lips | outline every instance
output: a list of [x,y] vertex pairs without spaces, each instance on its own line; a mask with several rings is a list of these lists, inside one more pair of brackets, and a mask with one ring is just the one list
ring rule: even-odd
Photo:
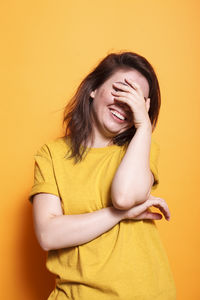
[[125,112],[119,109],[113,108],[109,108],[109,109],[117,112],[122,115],[125,119],[126,121],[127,119],[127,115],[124,113]]

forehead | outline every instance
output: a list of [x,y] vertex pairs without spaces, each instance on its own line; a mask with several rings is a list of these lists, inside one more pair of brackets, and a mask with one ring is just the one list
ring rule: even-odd
[[138,83],[140,86],[144,95],[144,96],[148,97],[149,91],[149,85],[147,79],[138,71],[133,69],[131,70],[119,70],[114,73],[107,81],[109,84],[115,82],[120,82],[125,84],[125,78],[126,78],[133,81],[134,82]]

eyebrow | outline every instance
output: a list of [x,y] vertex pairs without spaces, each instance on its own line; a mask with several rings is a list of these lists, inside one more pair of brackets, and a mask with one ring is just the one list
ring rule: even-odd
[[[116,83],[120,83],[124,85],[129,86],[129,85],[123,82],[120,81]],[[146,99],[148,98],[144,97],[145,100],[148,100]]]

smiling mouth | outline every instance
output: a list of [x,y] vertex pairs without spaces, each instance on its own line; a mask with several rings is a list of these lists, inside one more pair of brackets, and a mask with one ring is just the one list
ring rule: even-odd
[[109,109],[113,116],[117,118],[118,120],[122,121],[126,121],[127,119],[127,118],[117,111],[113,109]]

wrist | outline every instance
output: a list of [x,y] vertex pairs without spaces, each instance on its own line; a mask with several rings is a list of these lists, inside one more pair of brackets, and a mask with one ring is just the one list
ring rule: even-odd
[[124,218],[125,220],[125,210],[120,210],[114,207],[115,206],[110,206],[112,207],[109,207],[111,213],[114,218],[116,218],[117,223],[123,220]]
[[148,131],[152,133],[152,126],[151,122],[147,121],[143,123],[136,129],[139,130],[143,130]]

